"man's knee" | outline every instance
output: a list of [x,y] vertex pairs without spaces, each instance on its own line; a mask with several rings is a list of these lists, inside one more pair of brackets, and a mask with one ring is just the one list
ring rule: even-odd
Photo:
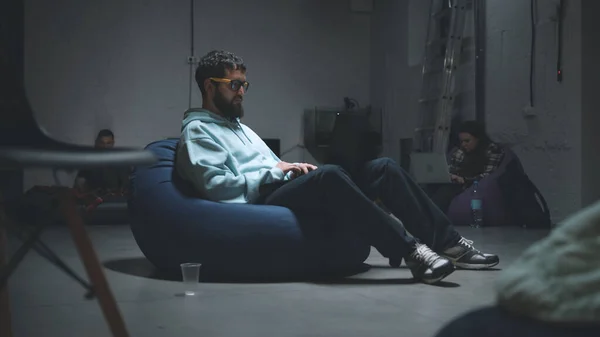
[[328,164],[319,167],[314,173],[314,179],[317,184],[319,190],[323,191],[327,191],[335,193],[339,192],[339,187],[348,183],[349,178],[345,170],[341,166]]
[[372,175],[376,176],[385,177],[391,176],[402,179],[404,181],[410,179],[410,175],[392,159],[388,157],[381,157],[383,158],[378,158],[370,162],[369,163],[366,168],[366,174],[370,176]]
[[377,170],[386,170],[391,168],[395,170],[399,170],[403,172],[404,174],[404,170],[391,158],[387,157],[383,157],[373,160],[371,163],[372,168],[376,169]]
[[318,168],[318,172],[323,176],[339,176],[346,173],[345,172],[344,170],[341,166],[337,165],[328,164],[321,166]]

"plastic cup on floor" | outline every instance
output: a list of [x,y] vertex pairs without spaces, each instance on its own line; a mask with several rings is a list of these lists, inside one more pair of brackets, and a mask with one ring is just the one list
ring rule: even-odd
[[182,276],[182,280],[185,288],[184,291],[185,296],[193,296],[197,294],[197,289],[199,281],[199,274],[201,263],[181,263]]

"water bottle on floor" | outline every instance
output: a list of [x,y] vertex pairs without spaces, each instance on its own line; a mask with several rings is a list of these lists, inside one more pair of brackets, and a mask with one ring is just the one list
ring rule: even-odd
[[482,201],[480,194],[478,181],[474,181],[473,186],[473,192],[471,202],[472,218],[471,227],[478,228],[482,227],[483,222],[483,218]]

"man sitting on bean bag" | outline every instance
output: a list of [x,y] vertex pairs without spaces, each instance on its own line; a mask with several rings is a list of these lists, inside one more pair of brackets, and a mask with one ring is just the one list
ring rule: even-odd
[[[471,269],[483,269],[497,265],[500,259],[495,255],[485,254],[474,248],[471,241],[464,238],[455,230],[448,219],[398,165],[389,158],[381,158],[367,162],[353,179],[343,168],[333,165],[319,167],[305,163],[290,163],[281,161],[251,129],[239,122],[244,114],[242,100],[250,85],[246,79],[246,67],[241,59],[230,52],[213,51],[202,57],[195,76],[203,98],[202,109],[191,109],[185,113],[176,160],[177,173],[207,199],[225,203],[248,203],[274,205],[287,207],[297,214],[308,213],[322,214],[329,219],[327,228],[314,229],[312,223],[300,223],[306,232],[316,235],[339,232],[356,235],[371,244],[394,264],[404,258],[415,279],[429,284],[438,282],[453,272],[456,266]],[[400,222],[396,220],[374,202],[378,199]]]

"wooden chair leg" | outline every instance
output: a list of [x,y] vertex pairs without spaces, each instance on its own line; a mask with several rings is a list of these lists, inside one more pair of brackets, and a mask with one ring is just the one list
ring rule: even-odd
[[[10,305],[8,289],[8,283],[0,290],[0,337],[12,337],[12,329],[10,309]],[[0,206],[0,269],[5,267],[8,260],[7,251],[7,238],[5,228],[5,220],[3,210]]]
[[98,300],[105,319],[114,337],[127,337],[128,335],[125,324],[113,295],[111,291],[96,253],[93,248],[91,240],[84,227],[83,221],[79,213],[74,199],[66,189],[60,196],[60,207],[71,233],[74,242],[87,273],[95,294]]

